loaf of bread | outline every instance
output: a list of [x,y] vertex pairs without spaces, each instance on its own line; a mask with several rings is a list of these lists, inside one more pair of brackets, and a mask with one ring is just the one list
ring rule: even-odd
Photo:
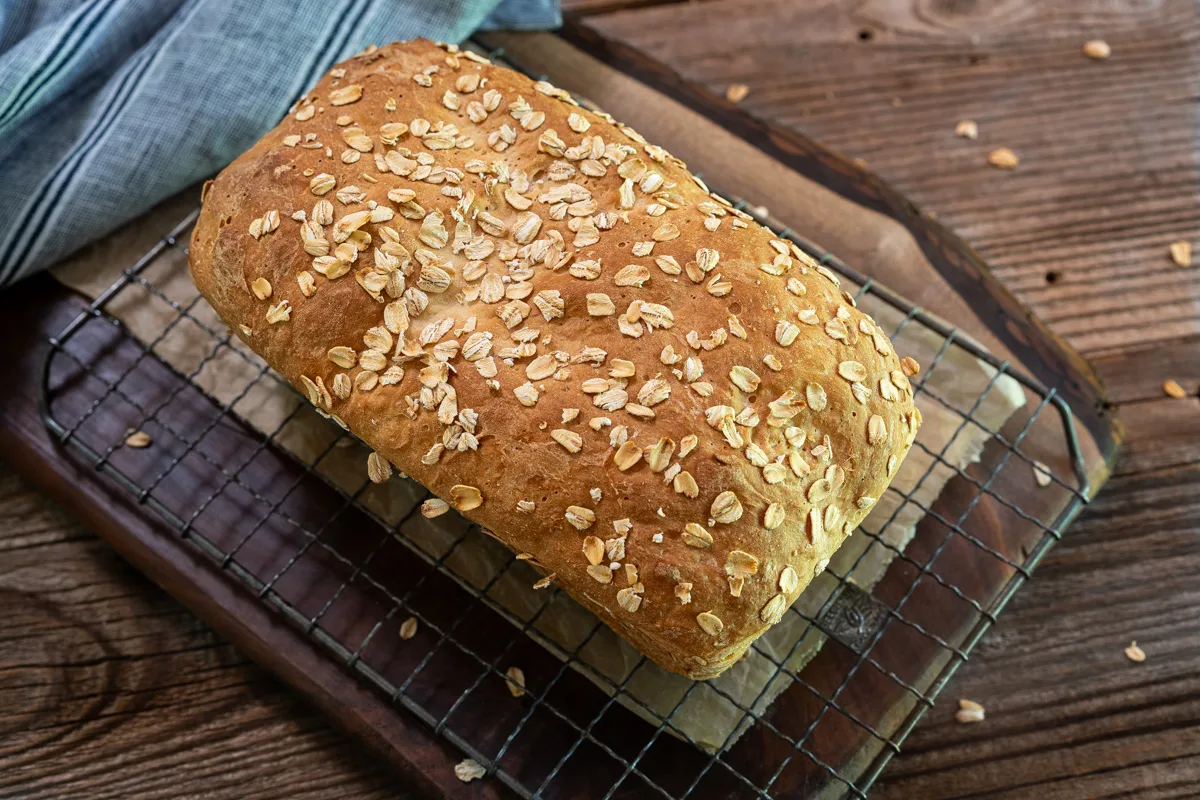
[[912,442],[920,422],[908,378],[918,367],[897,357],[888,338],[840,287],[837,276],[709,191],[680,161],[607,116],[582,109],[566,93],[451,46],[417,41],[370,49],[330,70],[277,127],[205,187],[203,209],[191,241],[190,264],[196,285],[233,331],[322,411],[374,448],[366,467],[372,480],[386,480],[395,465],[444,500],[426,503],[430,515],[451,506],[486,528],[566,591],[656,662],[697,680],[717,676],[783,614],[881,495]]

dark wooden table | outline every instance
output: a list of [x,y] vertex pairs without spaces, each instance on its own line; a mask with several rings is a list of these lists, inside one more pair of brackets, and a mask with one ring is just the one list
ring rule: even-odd
[[[1193,0],[995,0],[776,0],[679,3],[571,0],[605,34],[651,52],[694,81],[720,92],[735,82],[750,87],[744,105],[859,158],[973,243],[1006,283],[1098,367],[1128,428],[1129,441],[1114,478],[1007,610],[884,775],[874,796],[889,798],[992,797],[1195,797],[1200,787],[1200,473],[1200,272],[1172,264],[1168,244],[1184,238],[1200,246],[1198,106],[1200,99],[1200,15]],[[127,797],[416,797],[339,733],[7,469],[0,465],[0,798]],[[953,722],[954,698],[972,697],[987,707],[987,721],[969,727]],[[1012,172],[988,167],[986,154],[1004,145],[1022,159]],[[1111,59],[1091,61],[1080,50],[1093,37],[1111,44]],[[955,137],[955,124],[965,118],[979,123],[978,141]],[[1143,664],[1129,663],[1122,650],[1135,638],[1148,655]],[[1169,377],[1184,385],[1187,398],[1168,399],[1160,386]]]

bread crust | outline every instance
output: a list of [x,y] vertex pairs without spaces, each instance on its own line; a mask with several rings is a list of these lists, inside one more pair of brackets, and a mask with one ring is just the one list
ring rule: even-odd
[[841,291],[833,274],[708,193],[680,162],[608,118],[583,110],[552,87],[419,39],[370,50],[337,66],[268,134],[208,185],[188,256],[196,285],[233,331],[291,383],[376,451],[371,477],[385,478],[387,460],[555,576],[552,580],[660,665],[695,679],[713,678],[732,664],[790,605],[881,495],[912,442],[920,422],[905,371],[885,335]]

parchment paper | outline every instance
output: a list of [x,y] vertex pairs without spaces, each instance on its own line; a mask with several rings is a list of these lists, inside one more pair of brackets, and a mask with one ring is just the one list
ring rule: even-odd
[[[789,614],[760,639],[748,656],[717,679],[700,684],[680,703],[694,682],[665,671],[647,659],[563,594],[547,606],[548,592],[531,589],[539,575],[522,562],[506,570],[489,590],[489,598],[525,622],[537,615],[531,634],[562,659],[579,649],[573,666],[608,694],[625,684],[618,701],[656,726],[669,714],[674,734],[686,734],[710,751],[733,742],[748,727],[746,709],[760,715],[786,688],[823,645],[824,635],[797,614]],[[262,375],[264,363],[236,339],[222,348],[218,339],[227,329],[192,286],[182,247],[167,251],[142,275],[159,293],[137,283],[120,293],[108,309],[140,340],[157,342],[154,352],[221,402],[231,402],[238,415],[307,462],[326,452],[316,471],[347,492],[357,492],[365,483],[366,447],[314,412],[305,401],[271,374]],[[865,522],[836,553],[827,572],[812,582],[795,604],[810,620],[816,616],[843,575],[868,592],[911,539],[924,512],[901,495],[910,493],[920,505],[929,508],[954,472],[915,445],[892,483]],[[997,379],[973,415],[988,430],[969,424],[924,393],[916,398],[924,420],[917,441],[959,468],[977,460],[987,439],[1027,400],[1017,382],[1006,376]],[[88,250],[53,273],[61,281],[92,298],[107,288],[131,261],[114,258],[114,253],[151,244],[137,240],[150,225],[139,225],[108,242]],[[927,386],[954,407],[967,412],[992,379],[994,370],[957,348],[949,348]],[[477,532],[456,547],[445,562],[462,580],[482,589],[512,558],[501,543]],[[468,525],[462,517],[452,513],[428,521],[416,513],[398,529],[401,540],[436,557],[446,553]],[[359,501],[392,525],[404,520],[425,495],[424,489],[410,480],[394,478],[385,485],[367,485]],[[918,324],[907,324],[895,340],[896,350],[931,365],[945,340]],[[889,332],[904,320],[901,313],[868,296],[859,304]],[[181,218],[192,199],[176,200],[159,214]],[[182,319],[171,301],[184,308],[192,319]]]

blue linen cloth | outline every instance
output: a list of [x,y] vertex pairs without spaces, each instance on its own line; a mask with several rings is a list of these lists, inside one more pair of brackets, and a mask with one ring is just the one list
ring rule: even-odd
[[370,45],[417,37],[457,43],[478,29],[527,29],[555,27],[561,22],[557,0],[0,0],[0,287],[43,268],[132,219],[183,188],[217,172],[278,122],[290,105],[332,65]]

